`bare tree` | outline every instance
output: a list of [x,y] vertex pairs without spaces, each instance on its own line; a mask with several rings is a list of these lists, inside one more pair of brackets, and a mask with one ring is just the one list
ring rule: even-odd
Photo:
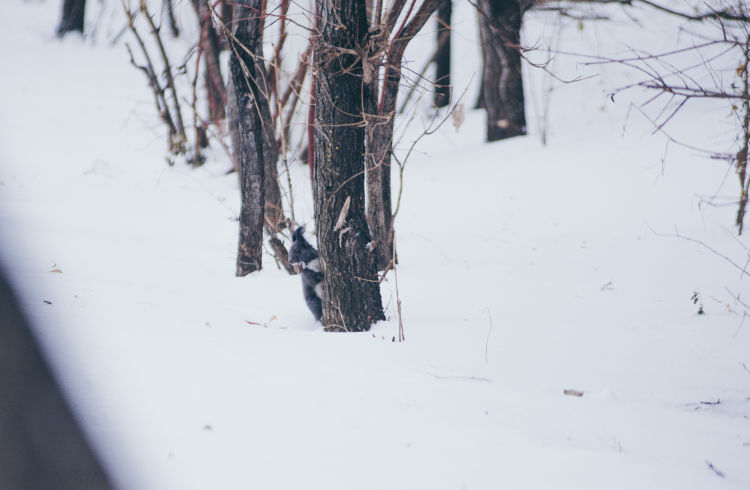
[[236,276],[243,276],[261,269],[262,259],[264,188],[264,169],[263,126],[257,107],[259,99],[263,96],[258,82],[259,72],[254,54],[258,49],[262,23],[261,8],[261,0],[235,0],[235,29],[230,41],[231,47],[230,68],[238,117],[239,171],[242,200],[240,214],[240,231],[236,269]]
[[[226,9],[228,2],[221,0],[194,0],[190,2],[197,17],[200,35],[179,66],[172,65],[167,53],[174,51],[162,28],[144,0],[138,0],[138,10],[130,10],[130,0],[121,0],[130,28],[140,50],[140,63],[127,43],[132,64],[145,74],[153,94],[157,112],[167,129],[170,165],[178,155],[197,167],[205,158],[201,150],[211,142],[217,143],[230,154],[240,179],[242,196],[240,253],[237,274],[244,275],[260,267],[260,256],[256,254],[254,227],[248,214],[257,204],[262,210],[261,226],[269,234],[269,244],[279,265],[291,272],[282,233],[295,221],[290,177],[286,196],[292,222],[286,219],[277,166],[281,154],[287,170],[287,141],[302,85],[309,67],[309,53],[302,54],[297,71],[292,79],[279,69],[290,0],[282,0],[280,10],[275,10],[272,23],[280,27],[280,36],[272,57],[265,61],[263,55],[263,29],[267,14],[265,0],[258,5],[233,4],[238,9],[233,13]],[[231,66],[225,87],[220,66],[220,51],[230,47],[239,64],[244,86],[238,87]],[[256,127],[260,128],[262,155],[247,146],[256,144],[251,136]],[[262,199],[253,184],[256,176],[262,176]],[[186,87],[185,78],[192,87],[192,102],[183,96]],[[232,144],[226,144],[223,121],[226,117]],[[190,114],[195,137],[191,139],[186,131]],[[202,116],[199,104],[207,101],[207,116]],[[258,161],[263,166],[262,173],[257,173],[255,165]],[[250,113],[242,114],[250,102]],[[164,1],[163,8],[169,8],[170,2]],[[245,47],[244,39],[248,39],[252,44]],[[230,31],[239,28],[241,36]],[[206,84],[199,84],[202,74]],[[142,36],[139,29],[147,32]],[[259,118],[257,125],[254,116]]]
[[323,276],[323,315],[322,322],[326,329],[338,331],[366,331],[374,321],[384,319],[375,259],[370,243],[371,239],[365,214],[364,173],[364,122],[362,114],[363,100],[363,59],[361,55],[366,48],[368,26],[365,0],[351,0],[344,2],[332,0],[316,0],[319,33],[314,54],[314,72],[316,76],[314,140],[314,193],[318,243]]
[[[401,83],[403,58],[406,47],[442,2],[438,0],[431,0],[411,1],[407,10],[405,0],[395,0],[389,9],[384,11],[383,2],[377,2],[367,47],[361,47],[359,54],[363,60],[365,92],[364,106],[366,127],[367,167],[368,222],[373,235],[373,244],[379,270],[386,270],[393,257],[393,218],[391,198],[391,168],[393,135],[399,87]],[[378,77],[379,67],[383,65],[383,78]],[[398,24],[399,17],[403,21]]]
[[[279,183],[277,165],[279,157],[279,148],[280,140],[277,140],[275,126],[270,106],[271,93],[275,86],[269,77],[269,71],[273,77],[272,68],[267,67],[265,63],[261,62],[258,65],[258,82],[260,90],[260,95],[257,101],[259,115],[262,121],[263,137],[263,147],[266,157],[264,169],[265,174],[264,181],[264,187],[266,198],[264,205],[265,224],[271,234],[278,233],[287,226],[282,206],[282,201]],[[260,42],[256,46],[255,55],[257,60],[263,60],[262,46]],[[275,62],[280,63],[278,57]]]
[[495,141],[515,136],[526,134],[526,124],[521,66],[521,45],[520,34],[523,14],[531,5],[530,0],[477,0],[476,5],[478,12],[483,60],[480,101],[487,113],[486,136],[487,141]]
[[[285,38],[286,13],[289,5],[289,0],[282,0],[279,23],[280,27],[280,38],[272,58],[266,62],[263,53],[263,24],[267,17],[264,1],[258,15],[261,19],[259,38],[252,53],[256,61],[256,80],[259,90],[258,98],[253,101],[258,105],[255,109],[260,117],[263,134],[264,168],[264,221],[266,229],[273,238],[287,227],[287,221],[284,213],[277,166],[280,155],[285,144],[288,136],[288,127],[280,127],[276,122],[282,118],[281,111],[288,104],[291,92],[298,89],[307,70],[307,60],[299,64],[304,67],[301,74],[289,83],[289,92],[284,94],[284,99],[280,98],[277,88],[282,50]],[[235,104],[230,100],[227,106],[228,127],[232,137],[234,165],[238,167],[238,126],[235,119],[237,112]],[[229,99],[233,99],[232,92],[236,86],[230,78],[227,89]],[[287,115],[290,120],[297,104],[295,98]],[[236,22],[241,14],[238,10],[232,15]],[[228,26],[224,25],[224,29],[228,31]],[[278,248],[278,244],[273,248]]]
[[[161,36],[161,32],[154,22],[145,1],[141,1],[137,11],[132,11],[126,2],[122,0],[122,7],[127,19],[128,26],[139,47],[144,64],[137,63],[130,47],[126,42],[131,64],[145,74],[153,95],[156,111],[167,129],[168,149],[171,155],[169,161],[173,162],[171,157],[188,154],[188,141],[185,130],[180,100],[175,79],[175,72],[169,58]],[[142,19],[145,23],[156,47],[149,47],[136,26],[137,18]]]

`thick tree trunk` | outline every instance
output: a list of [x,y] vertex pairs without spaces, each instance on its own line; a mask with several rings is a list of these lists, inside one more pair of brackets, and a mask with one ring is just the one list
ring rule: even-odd
[[72,31],[76,31],[82,34],[84,30],[84,24],[86,0],[64,0],[61,21],[57,30],[57,35],[62,38],[65,34]]
[[240,214],[240,231],[236,269],[236,276],[244,276],[261,268],[262,262],[263,217],[264,197],[264,163],[262,123],[256,108],[261,92],[257,84],[258,70],[255,59],[244,48],[255,53],[260,36],[262,21],[259,14],[261,0],[236,0],[235,6],[237,19],[230,61],[230,73],[234,87],[234,94],[238,118],[237,136],[238,146],[237,156],[242,199]]
[[526,126],[520,52],[520,33],[523,9],[518,0],[479,0],[479,19],[484,65],[482,82],[483,100],[487,113],[487,141],[494,141],[519,135],[526,134]]
[[[284,229],[286,224],[278,176],[277,164],[279,152],[271,115],[267,92],[265,69],[261,63],[256,63],[255,68],[258,75],[255,80],[259,90],[257,99],[258,107],[253,109],[259,114],[263,137],[262,142],[264,158],[264,224],[271,234],[278,233]],[[226,95],[227,99],[226,110],[227,125],[231,136],[233,153],[233,166],[239,171],[239,127],[237,123],[238,113],[234,91],[235,85],[230,75],[226,88]],[[263,59],[259,56],[263,51],[260,37],[256,45],[256,60]]]
[[370,245],[370,235],[365,217],[364,175],[364,133],[362,113],[362,91],[363,87],[361,59],[354,55],[340,52],[337,47],[355,51],[363,49],[368,27],[365,0],[317,0],[321,34],[315,51],[314,66],[317,77],[316,89],[314,154],[316,163],[314,181],[315,210],[320,258],[323,275],[323,324],[327,330],[344,331],[360,331],[369,329],[371,324],[384,318],[375,261]]
[[437,33],[436,74],[435,84],[434,103],[436,107],[444,107],[450,105],[451,91],[451,36],[452,0],[443,0],[443,1],[437,12],[437,20],[438,26]]

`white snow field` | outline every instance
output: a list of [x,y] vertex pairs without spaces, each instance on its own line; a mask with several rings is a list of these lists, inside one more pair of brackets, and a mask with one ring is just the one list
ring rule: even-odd
[[[388,318],[363,334],[326,334],[305,308],[299,278],[278,269],[267,254],[263,271],[244,278],[233,277],[240,192],[227,158],[216,149],[202,168],[165,164],[163,133],[142,74],[130,66],[123,43],[108,44],[123,22],[115,6],[95,37],[53,37],[60,7],[56,1],[5,0],[0,25],[0,215],[2,260],[81,420],[119,488],[166,490],[257,489],[750,489],[750,324],[742,325],[745,308],[732,297],[750,298],[748,279],[722,256],[744,266],[748,254],[734,227],[735,206],[706,206],[710,196],[737,197],[737,180],[728,165],[666,141],[632,105],[651,96],[635,90],[608,98],[609,90],[638,80],[638,74],[613,65],[585,66],[575,57],[556,57],[550,68],[564,78],[598,76],[566,85],[527,65],[526,90],[529,136],[490,144],[483,143],[484,114],[473,109],[480,67],[475,15],[469,2],[456,2],[454,17],[455,93],[465,91],[466,120],[457,132],[450,121],[420,141],[406,164],[403,199],[397,220],[398,278],[406,341],[393,342],[398,326],[393,273],[381,287]],[[527,14],[523,43],[553,43],[561,50],[611,55],[640,47],[657,50],[690,40],[672,19],[645,8],[609,9],[612,20],[579,23],[540,13]],[[686,141],[732,152],[736,128],[727,108],[718,103],[688,104],[667,129]],[[399,121],[400,156],[425,129],[433,114],[425,94],[414,118]],[[293,163],[297,218],[314,228],[306,167]],[[407,53],[417,71],[433,41],[433,22]],[[690,299],[698,291],[705,314]]]

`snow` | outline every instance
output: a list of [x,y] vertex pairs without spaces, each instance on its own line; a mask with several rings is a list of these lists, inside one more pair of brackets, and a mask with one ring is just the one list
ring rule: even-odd
[[[398,326],[393,275],[382,286],[388,320],[361,334],[325,334],[306,309],[299,279],[277,269],[267,255],[264,270],[245,278],[233,277],[239,203],[238,187],[225,156],[216,150],[202,169],[165,165],[163,136],[141,73],[133,69],[121,44],[110,47],[101,28],[95,42],[70,36],[60,43],[54,36],[58,4],[9,0],[0,28],[5,69],[0,94],[0,250],[26,310],[84,426],[120,489],[340,488],[375,489],[633,489],[728,489],[750,487],[750,327],[742,324],[744,308],[731,297],[748,292],[746,279],[727,261],[700,244],[673,235],[698,239],[742,266],[748,256],[733,227],[735,208],[705,206],[702,197],[738,193],[727,166],[665,141],[629,103],[645,100],[642,92],[619,94],[612,104],[608,91],[634,80],[634,74],[612,66],[589,67],[567,57],[555,58],[554,66],[567,75],[601,74],[573,85],[552,81],[540,70],[527,69],[529,137],[483,144],[483,113],[469,110],[476,94],[478,59],[475,18],[468,4],[455,6],[456,91],[465,93],[466,120],[457,132],[448,121],[436,134],[422,139],[406,164],[403,200],[397,221],[398,275],[406,342],[393,342]],[[611,53],[633,45],[656,46],[675,41],[676,25],[650,11],[636,11],[645,27],[638,30],[614,9],[612,22],[577,24],[541,14],[528,15],[525,39],[551,32],[560,48]],[[724,110],[695,103],[673,121],[674,132],[690,140],[727,145],[735,134]],[[306,167],[292,167],[298,217],[311,224],[312,206]],[[412,122],[399,121],[401,155],[432,118],[425,99]],[[429,28],[408,53],[418,68],[434,34]],[[548,122],[543,123],[545,86],[550,89]],[[699,291],[705,315],[689,299]],[[583,397],[564,395],[565,389],[581,391]],[[539,143],[542,130],[548,131],[548,145]]]

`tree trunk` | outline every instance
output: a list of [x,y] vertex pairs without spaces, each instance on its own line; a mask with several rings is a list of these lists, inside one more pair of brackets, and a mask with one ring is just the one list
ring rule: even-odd
[[[386,89],[383,94],[385,103],[383,105],[384,109],[392,109],[379,115],[376,108],[368,114],[367,151],[366,163],[368,200],[367,205],[367,218],[373,237],[373,248],[376,258],[377,268],[385,271],[393,256],[393,243],[391,189],[391,162],[392,142],[394,126],[394,111],[396,102],[394,91]],[[388,83],[388,79],[395,83],[396,91],[400,80],[400,66],[396,75],[396,69],[389,69],[384,83]]]
[[219,59],[220,49],[219,37],[213,24],[211,11],[207,3],[202,0],[195,0],[198,4],[198,9],[200,20],[200,30],[201,48],[205,63],[204,78],[209,108],[209,118],[212,123],[216,124],[225,117],[226,92],[221,72]]
[[[286,225],[279,182],[277,165],[279,153],[273,121],[268,98],[270,85],[265,67],[262,63],[257,65],[258,73],[258,85],[261,92],[258,98],[258,108],[263,134],[263,148],[265,157],[264,170],[265,174],[264,181],[265,203],[264,207],[265,223],[268,229],[273,233],[278,233],[283,230]],[[256,52],[256,59],[263,59],[262,43],[258,42]]]
[[434,99],[435,106],[439,108],[450,105],[451,91],[451,34],[452,0],[443,0],[443,1],[437,12],[437,51],[435,60],[436,64],[436,73]]
[[[373,234],[373,243],[378,267],[381,271],[386,268],[394,256],[393,243],[393,220],[391,198],[391,168],[393,135],[398,91],[401,80],[401,70],[404,51],[408,43],[425,24],[439,4],[440,0],[424,0],[410,21],[396,34],[387,51],[382,94],[376,111],[370,102],[365,104],[367,129],[367,161],[368,221]],[[365,92],[368,98],[377,97],[376,92],[377,83],[373,81]]]
[[741,191],[738,211],[736,219],[736,224],[738,228],[738,235],[742,235],[748,199],[748,193],[750,190],[750,179],[748,179],[747,171],[748,155],[750,152],[750,74],[748,70],[748,65],[750,62],[750,33],[748,33],[746,39],[743,51],[743,65],[738,69],[742,84],[741,93],[743,97],[741,113],[742,145],[736,156],[736,169],[741,185]]
[[84,24],[86,0],[64,0],[62,14],[62,18],[57,30],[57,34],[61,39],[67,32],[76,31],[82,34],[84,30]]
[[323,276],[323,324],[328,331],[360,331],[369,329],[371,324],[384,318],[374,255],[370,252],[370,235],[365,215],[364,174],[364,133],[362,113],[362,61],[358,56],[340,52],[337,48],[360,51],[364,48],[368,28],[365,0],[317,0],[321,34],[315,51],[314,68],[317,76],[315,114],[315,160],[314,193],[319,251]]
[[478,4],[484,66],[482,82],[483,87],[483,100],[487,113],[487,141],[493,141],[526,134],[526,126],[520,52],[520,33],[523,9],[518,0],[480,0]]
[[230,71],[228,76],[225,90],[227,97],[227,103],[225,108],[227,129],[231,137],[232,161],[233,167],[235,171],[239,172],[239,117],[237,105],[236,94],[234,88],[233,78]]
[[479,28],[478,31],[480,47],[480,50],[482,50],[482,58],[481,75],[479,81],[480,85],[476,101],[472,109],[485,109],[484,94],[484,76],[486,68],[486,64],[484,60],[484,55],[483,48],[485,40],[483,36],[482,21],[482,14],[479,6],[477,7],[478,13]]
[[[259,75],[254,78],[259,90],[257,100],[257,109],[253,109],[259,116],[263,135],[262,142],[264,157],[263,161],[264,169],[264,224],[271,234],[277,234],[286,227],[286,220],[283,210],[283,205],[278,176],[277,164],[279,152],[272,120],[268,98],[265,70],[261,63],[255,63],[255,70]],[[231,136],[233,153],[233,166],[239,171],[239,125],[237,124],[238,110],[236,103],[237,98],[234,94],[235,85],[230,75],[226,88],[227,103],[225,108],[228,128]],[[259,36],[256,46],[256,60],[262,59],[262,40]],[[240,12],[235,12],[235,19]]]
[[237,138],[238,142],[237,155],[242,200],[240,214],[240,231],[236,269],[236,276],[243,276],[261,269],[262,254],[264,193],[264,161],[262,124],[256,106],[261,95],[257,82],[259,71],[254,57],[249,54],[246,49],[252,53],[256,52],[260,37],[262,20],[259,14],[261,0],[236,0],[235,6],[237,19],[232,46],[230,61],[230,72],[234,88],[234,94],[238,118]]

